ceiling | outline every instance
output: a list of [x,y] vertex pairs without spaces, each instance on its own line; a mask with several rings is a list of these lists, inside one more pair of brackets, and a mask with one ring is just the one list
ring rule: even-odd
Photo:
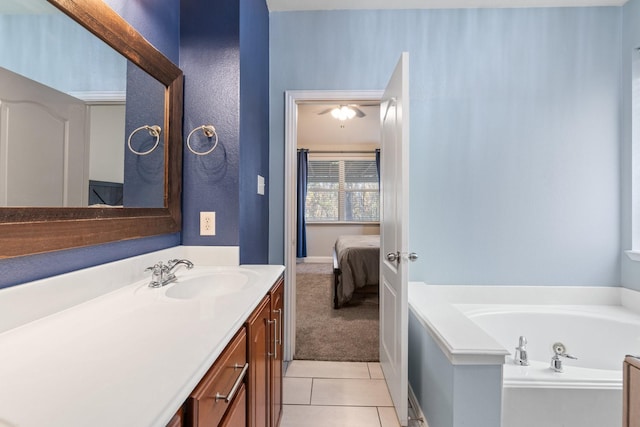
[[621,6],[628,0],[266,0],[270,11],[334,10],[357,9],[446,9],[469,8],[518,8],[541,7],[573,7],[596,6]]
[[340,102],[330,103],[314,103],[298,104],[298,146],[304,148],[337,150],[350,144],[352,150],[354,145],[366,146],[367,150],[371,146],[379,146],[380,134],[380,128],[379,105],[361,105],[355,101],[349,101],[348,105],[357,104],[366,115],[361,118],[356,117],[350,120],[340,121],[336,119],[328,112],[324,114],[319,113],[338,106]]

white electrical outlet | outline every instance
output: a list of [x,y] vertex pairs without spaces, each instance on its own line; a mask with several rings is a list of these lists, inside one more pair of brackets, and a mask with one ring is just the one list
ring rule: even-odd
[[200,212],[200,236],[215,236],[215,212]]

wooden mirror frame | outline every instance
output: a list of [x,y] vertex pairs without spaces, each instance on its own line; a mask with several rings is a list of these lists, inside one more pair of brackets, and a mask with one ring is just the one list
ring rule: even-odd
[[181,202],[182,144],[183,76],[181,70],[151,44],[103,1],[69,0],[46,0],[52,4],[160,82],[165,86],[164,150],[165,166],[164,189],[164,208],[16,208],[12,207],[0,208],[0,259],[99,244],[148,236],[179,232],[181,228]]

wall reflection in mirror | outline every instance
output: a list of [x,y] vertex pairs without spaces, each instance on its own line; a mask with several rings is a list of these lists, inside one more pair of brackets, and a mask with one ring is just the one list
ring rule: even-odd
[[68,17],[43,0],[4,0],[0,6],[0,207],[81,207],[85,206],[164,207],[164,136],[157,138],[148,132],[138,132],[130,139],[135,151],[146,152],[159,140],[158,146],[149,154],[142,156],[129,150],[127,140],[133,131],[143,125],[158,125],[164,132],[165,114],[165,87]]

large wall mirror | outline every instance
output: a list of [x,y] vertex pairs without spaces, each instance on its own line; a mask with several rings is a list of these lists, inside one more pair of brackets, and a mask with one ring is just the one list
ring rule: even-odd
[[[0,51],[7,53],[0,60],[0,257],[4,258],[130,239],[179,231],[181,219],[180,204],[182,149],[181,123],[182,119],[183,76],[179,68],[152,46],[124,20],[102,1],[58,0],[30,0],[26,2],[8,2],[9,16],[0,16],[2,42],[6,42],[8,34],[17,35],[13,55],[11,44],[6,43]],[[70,53],[76,44],[84,52],[79,55]],[[42,46],[48,39],[53,45]]]

